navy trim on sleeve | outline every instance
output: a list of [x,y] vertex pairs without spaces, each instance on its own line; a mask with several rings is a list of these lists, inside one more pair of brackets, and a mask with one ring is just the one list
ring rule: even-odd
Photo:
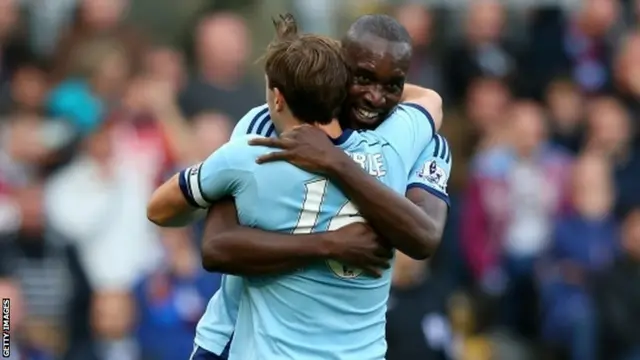
[[407,186],[407,190],[415,188],[418,188],[428,192],[433,195],[445,202],[449,207],[450,205],[450,200],[448,195],[444,193],[430,187],[424,184],[420,183],[412,183]]
[[435,147],[434,151],[432,155],[433,158],[437,157],[440,150],[440,136],[436,134],[436,136],[434,136],[433,141],[435,141]]
[[430,123],[432,131],[432,134],[436,134],[435,122],[433,118],[429,112],[423,107],[422,106],[415,103],[403,103],[400,105],[403,105],[411,107],[419,111],[427,118]]
[[247,130],[247,134],[251,134],[253,133],[253,129],[257,122],[264,114],[268,112],[268,107],[266,107],[266,108],[258,112],[251,121],[251,122]]
[[446,158],[444,159],[446,163],[450,163],[451,159],[451,150],[448,144],[448,143],[444,137],[443,136],[443,140],[447,145],[447,149]]
[[[442,138],[442,143],[443,147],[441,152],[439,156],[441,158],[439,159],[445,160],[446,156],[449,151],[448,144],[446,140],[447,139]],[[438,136],[440,137],[439,134]]]
[[195,201],[192,196],[189,183],[186,179],[186,172],[191,170],[188,168],[183,170],[178,174],[179,182],[179,186],[182,193],[186,201],[192,206],[196,208],[200,208],[200,207]]

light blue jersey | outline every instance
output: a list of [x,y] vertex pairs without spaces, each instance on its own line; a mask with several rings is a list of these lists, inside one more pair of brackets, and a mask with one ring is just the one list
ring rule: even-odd
[[[283,276],[246,278],[237,282],[242,292],[230,359],[383,359],[386,351],[384,332],[386,304],[390,282],[389,270],[381,279],[366,278],[359,269],[349,268],[332,261],[323,261],[291,274]],[[325,179],[305,172],[285,162],[257,165],[254,158],[274,149],[247,146],[247,137],[233,140],[216,152],[201,165],[183,173],[181,183],[191,195],[192,201],[203,207],[223,196],[232,195],[235,199],[241,224],[266,230],[299,233],[333,230],[362,219],[355,208],[334,185]],[[399,193],[405,193],[409,173],[433,133],[433,123],[424,111],[412,106],[401,106],[377,131],[367,132],[346,131],[337,143],[370,173]],[[216,342],[208,335],[216,335],[215,324],[209,325],[208,318],[223,329],[233,329],[233,324],[220,324],[233,317],[230,297],[223,293],[236,286],[228,287],[231,276],[226,276],[224,289],[214,296],[208,309],[214,316],[205,315],[198,326],[197,345],[217,354],[228,340],[228,336]],[[260,126],[261,119],[252,121],[254,127]]]
[[445,138],[438,134],[436,134],[428,145],[423,151],[410,172],[407,189],[415,188],[419,188],[424,190],[443,200],[450,206],[450,203],[447,191],[447,185],[451,172],[452,160],[451,151]]

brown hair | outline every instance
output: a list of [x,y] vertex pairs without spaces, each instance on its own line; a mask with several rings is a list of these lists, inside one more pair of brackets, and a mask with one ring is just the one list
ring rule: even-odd
[[265,71],[270,89],[277,88],[283,95],[294,116],[305,123],[314,123],[327,124],[339,114],[341,106],[346,97],[350,78],[350,74],[342,55],[340,42],[327,37],[309,34],[301,35],[289,33],[283,37],[278,26],[278,22],[274,21],[278,34],[277,39],[270,44],[264,57],[265,65]]

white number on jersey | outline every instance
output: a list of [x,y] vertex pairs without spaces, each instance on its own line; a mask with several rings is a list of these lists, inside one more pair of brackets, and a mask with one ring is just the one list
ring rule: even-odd
[[[305,195],[300,213],[295,227],[293,231],[294,234],[308,234],[312,233],[318,221],[320,211],[325,197],[328,184],[328,179],[316,179],[305,184]],[[338,212],[332,217],[329,223],[328,231],[334,231],[350,224],[357,222],[366,222],[360,215],[354,204],[350,201],[346,201],[340,208]],[[357,277],[362,274],[362,270],[358,268],[347,266],[334,260],[326,260],[328,268],[337,276],[346,279],[352,279]]]

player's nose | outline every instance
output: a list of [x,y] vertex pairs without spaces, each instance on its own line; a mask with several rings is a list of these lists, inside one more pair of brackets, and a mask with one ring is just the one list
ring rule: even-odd
[[373,108],[378,108],[383,107],[386,103],[386,99],[383,92],[379,89],[375,88],[368,91],[365,95],[364,100],[366,101],[367,105]]

